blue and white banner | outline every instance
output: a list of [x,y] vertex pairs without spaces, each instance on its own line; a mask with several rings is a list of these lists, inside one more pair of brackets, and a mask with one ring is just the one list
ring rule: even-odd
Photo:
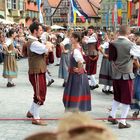
[[40,23],[44,23],[43,18],[42,12],[41,11],[41,7],[40,9],[42,0],[36,0],[38,8],[39,14],[39,21]]

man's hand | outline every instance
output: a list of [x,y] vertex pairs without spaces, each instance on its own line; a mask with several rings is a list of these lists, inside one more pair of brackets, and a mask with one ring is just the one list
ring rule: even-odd
[[49,52],[52,52],[54,47],[54,44],[50,43],[52,42],[47,41],[46,43],[46,47],[47,47]]

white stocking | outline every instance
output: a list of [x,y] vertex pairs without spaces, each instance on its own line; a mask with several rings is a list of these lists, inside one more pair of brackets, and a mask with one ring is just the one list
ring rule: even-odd
[[33,109],[34,107],[34,112],[33,113],[34,119],[40,119],[39,114],[39,109],[40,105],[39,105],[35,103],[34,103],[33,107],[34,105]]
[[[126,118],[128,114],[130,107],[130,105],[122,104],[122,109],[121,118]],[[125,125],[126,125],[126,119],[124,119],[120,120],[121,123]]]
[[114,100],[113,99],[112,108],[110,115],[111,116],[114,118],[116,117],[116,113],[118,108],[120,104],[120,103]]

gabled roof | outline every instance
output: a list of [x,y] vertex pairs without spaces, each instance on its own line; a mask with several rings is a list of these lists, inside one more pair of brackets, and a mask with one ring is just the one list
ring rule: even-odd
[[59,4],[61,0],[48,0],[49,5],[53,8],[56,8]]
[[94,17],[98,16],[98,11],[100,8],[99,0],[77,0],[77,1],[84,13],[85,13],[90,17]]
[[[76,0],[79,5],[85,14],[86,14],[90,17],[97,17],[98,15],[98,11],[100,8],[100,4],[101,0]],[[61,1],[62,0],[48,0],[49,5],[53,8],[57,8]]]

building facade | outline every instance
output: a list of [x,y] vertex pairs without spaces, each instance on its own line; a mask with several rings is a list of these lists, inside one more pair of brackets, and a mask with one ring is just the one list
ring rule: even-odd
[[43,10],[45,13],[44,19],[44,23],[47,25],[52,25],[52,21],[51,18],[55,9],[49,5],[48,0],[45,0],[44,3]]
[[[44,10],[46,14],[46,24],[51,25],[55,24],[60,25],[70,25],[74,26],[75,25],[70,22],[71,14],[71,5],[70,0],[45,0],[44,3]],[[88,22],[83,23],[81,19],[77,16],[76,22],[76,26],[87,26],[91,25],[91,24],[95,26],[99,25],[100,19],[100,15],[99,17],[98,11],[100,8],[100,4],[99,4],[101,0],[89,0],[91,1],[85,0],[73,0],[76,2],[78,10],[84,12],[88,17]]]
[[[37,17],[35,18],[39,18],[39,14],[38,7],[36,1],[37,0],[25,0],[25,6],[26,14],[26,18],[28,16],[32,18]],[[41,7],[41,11],[44,3],[44,0],[42,0]]]
[[[114,30],[114,28],[118,28],[118,27],[120,24],[116,23],[116,25],[115,25],[116,27],[114,27],[114,25],[112,21],[112,17],[113,17],[112,15],[115,3],[118,4],[116,3],[120,0],[113,1],[115,0],[102,0],[101,3],[101,11],[100,9],[101,17],[101,27],[104,28],[112,30]],[[127,0],[121,0],[122,2],[122,17],[121,24],[127,24],[128,23],[127,18]]]
[[24,21],[25,15],[24,16],[25,9],[25,4],[24,0],[5,0],[5,19],[8,20],[16,22],[20,22],[21,20],[21,23],[23,19]]
[[5,0],[0,0],[0,18],[4,18],[5,16]]

